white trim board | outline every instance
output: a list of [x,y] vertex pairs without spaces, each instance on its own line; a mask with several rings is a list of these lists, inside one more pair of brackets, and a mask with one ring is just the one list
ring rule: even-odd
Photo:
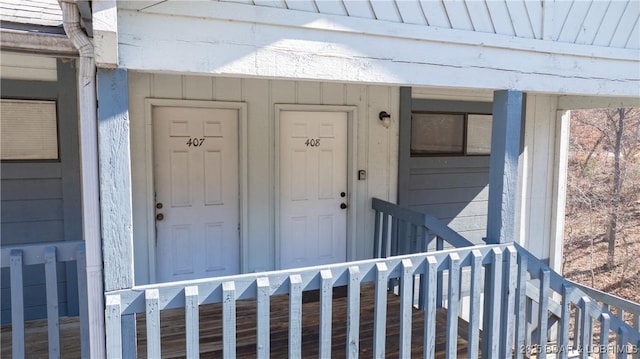
[[[572,52],[554,51],[567,45],[540,40],[516,39],[498,35],[365,20],[366,24],[393,36],[385,36],[368,31],[359,25],[349,31],[329,29],[339,25],[315,15],[306,22],[294,17],[281,24],[225,20],[205,17],[171,16],[164,14],[121,10],[119,16],[120,61],[123,67],[134,70],[295,79],[309,79],[377,84],[496,89],[518,89],[529,92],[601,95],[630,97],[637,96],[640,83],[637,68],[640,51],[573,44]],[[260,14],[268,10],[280,16],[291,15],[291,11],[243,6]],[[348,21],[347,25],[354,25],[352,18],[336,17],[335,21]],[[150,8],[156,9],[175,4],[171,2]],[[617,56],[606,56],[615,50],[623,51]],[[205,3],[216,10],[220,4]],[[319,23],[323,26],[304,27]],[[412,36],[412,31],[423,37]]]
[[[348,134],[347,139],[348,143],[347,166],[347,178],[348,192],[347,203],[352,204],[356,204],[357,192],[357,177],[355,174],[357,162],[357,127],[358,111],[357,106],[339,105],[306,105],[284,104],[275,104],[275,138],[274,136],[275,148],[274,154],[275,158],[275,180],[274,184],[275,190],[274,213],[275,223],[274,222],[275,240],[275,265],[276,269],[281,269],[280,246],[280,210],[279,206],[280,190],[280,112],[285,111],[335,112],[346,112],[348,117]],[[356,225],[357,213],[355,205],[349,205],[347,217],[347,250],[346,254],[348,262],[356,259]]]
[[[163,106],[230,109],[238,110],[239,118],[238,140],[239,154],[240,202],[240,268],[243,273],[248,271],[248,157],[247,104],[242,102],[185,100],[145,98],[145,149],[146,153],[145,168],[147,195],[147,206],[146,210],[148,218],[153,218],[155,214],[153,156],[153,143],[152,110],[154,106]],[[156,236],[155,221],[147,221],[147,237],[149,261],[149,283],[156,283]]]

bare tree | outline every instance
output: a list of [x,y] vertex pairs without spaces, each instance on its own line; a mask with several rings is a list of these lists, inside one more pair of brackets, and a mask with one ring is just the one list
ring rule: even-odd
[[634,108],[619,108],[615,109],[602,109],[578,112],[575,119],[579,122],[594,129],[599,133],[598,138],[592,145],[585,160],[581,171],[583,176],[597,147],[601,146],[609,153],[613,160],[613,168],[611,174],[611,190],[603,204],[608,208],[607,215],[607,227],[605,235],[608,246],[607,267],[612,268],[616,266],[615,249],[619,224],[623,184],[628,162],[634,158],[640,151],[640,109]]

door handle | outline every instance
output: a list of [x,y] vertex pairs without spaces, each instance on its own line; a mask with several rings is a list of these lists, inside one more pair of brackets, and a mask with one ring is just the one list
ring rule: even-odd
[[348,207],[346,203],[341,203],[340,206],[341,209],[346,209]]
[[164,215],[161,213],[156,215],[156,220],[158,221],[162,221],[164,219]]

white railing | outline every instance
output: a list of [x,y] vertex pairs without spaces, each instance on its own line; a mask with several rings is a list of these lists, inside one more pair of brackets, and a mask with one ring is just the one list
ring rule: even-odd
[[[614,351],[618,358],[625,358],[640,348],[640,333],[610,312],[606,306],[600,305],[582,289],[555,272],[518,244],[508,244],[475,246],[409,254],[323,266],[140,286],[106,293],[107,354],[111,358],[137,356],[135,321],[130,319],[137,314],[145,313],[146,327],[145,339],[149,358],[162,356],[160,312],[176,308],[184,309],[184,352],[187,358],[195,358],[200,356],[200,327],[207,327],[208,323],[200,323],[200,310],[204,304],[221,303],[222,316],[221,341],[223,357],[233,359],[236,355],[237,300],[254,299],[256,308],[255,325],[257,358],[267,358],[270,354],[270,305],[273,295],[288,294],[288,353],[290,358],[300,358],[302,351],[302,298],[305,291],[319,290],[318,357],[329,357],[332,349],[333,288],[347,285],[347,331],[338,335],[347,338],[344,350],[347,358],[356,358],[360,352],[360,305],[363,295],[370,292],[374,302],[373,339],[373,357],[384,357],[388,312],[387,300],[389,283],[393,283],[400,301],[400,316],[398,340],[400,357],[410,357],[412,345],[422,344],[425,359],[435,356],[436,312],[439,302],[446,303],[446,327],[437,329],[445,332],[446,340],[444,351],[447,358],[456,357],[459,335],[467,340],[467,356],[474,359],[481,353],[483,358],[523,358],[533,353],[539,358],[545,358],[549,352],[562,359],[575,355],[583,359],[597,353],[603,359]],[[398,250],[411,251],[412,245],[402,245],[401,229],[405,225],[407,238],[425,238],[422,227],[427,228],[427,238],[432,235],[452,244],[467,245],[468,241],[444,225],[433,223],[424,224],[425,215],[417,215],[415,221],[407,221],[408,212],[392,209],[406,217],[402,220],[382,217],[381,213],[376,213],[377,256],[391,254],[392,241],[396,241]],[[412,315],[416,290],[422,299],[419,306],[424,312],[424,336],[412,339]],[[458,316],[468,317],[468,332],[458,331]],[[462,296],[462,281],[468,281],[468,295]],[[366,282],[374,287],[372,292],[360,290]],[[389,208],[396,205],[377,200],[379,205]],[[383,224],[396,222],[395,230]],[[534,312],[526,308],[535,301]]]
[[374,283],[374,309],[373,348],[374,358],[385,357],[388,281],[394,279],[399,281],[400,312],[399,349],[401,358],[411,354],[413,297],[415,277],[421,275],[426,277],[426,285],[421,287],[425,298],[424,337],[412,341],[421,340],[427,357],[434,357],[436,330],[436,295],[435,290],[437,273],[448,272],[446,351],[448,357],[454,357],[457,351],[458,317],[460,298],[459,288],[462,270],[469,268],[472,279],[472,293],[469,316],[468,347],[469,357],[476,357],[480,348],[480,319],[481,305],[480,288],[486,279],[480,276],[482,266],[486,267],[487,281],[496,284],[484,292],[491,304],[485,311],[485,316],[492,319],[486,326],[489,357],[499,358],[502,303],[510,303],[512,309],[517,295],[516,288],[502,289],[503,272],[514,279],[518,271],[515,247],[505,245],[487,245],[477,247],[416,254],[314,267],[142,286],[106,293],[107,353],[110,358],[136,356],[136,346],[126,343],[131,338],[123,333],[123,316],[145,313],[147,352],[149,358],[161,357],[160,312],[174,308],[185,308],[185,352],[187,357],[197,358],[200,352],[199,333],[199,307],[205,304],[222,302],[222,344],[224,358],[233,358],[236,354],[236,301],[255,297],[257,310],[255,326],[257,339],[256,352],[259,358],[269,357],[270,330],[269,306],[272,295],[289,294],[289,358],[299,358],[301,353],[302,293],[307,291],[320,289],[319,348],[318,357],[329,357],[332,345],[332,287],[347,286],[347,301],[346,358],[356,358],[359,352],[359,319],[362,284]]
[[[570,354],[575,354],[584,359],[592,357],[607,358],[612,354],[621,359],[632,355],[637,357],[640,346],[640,332],[622,319],[620,310],[613,315],[609,303],[615,304],[618,308],[623,307],[635,314],[639,305],[619,298],[615,302],[612,296],[570,281],[554,271],[521,246],[514,244],[518,251],[520,272],[523,273],[523,267],[528,273],[522,280],[537,284],[539,297],[536,301],[538,308],[535,320],[527,310],[524,297],[517,311],[525,314],[526,320],[518,324],[518,331],[526,332],[524,326],[536,322],[537,342],[518,343],[517,357],[537,352],[537,358],[544,358],[550,353],[561,358],[568,358]],[[550,308],[554,305],[560,305],[560,312],[557,330],[550,330],[549,317],[554,315]],[[611,338],[615,338],[615,342],[611,342]],[[548,335],[555,332],[555,336]]]
[[83,241],[71,241],[42,244],[4,247],[0,250],[0,268],[9,268],[10,274],[12,354],[13,358],[26,358],[25,346],[29,338],[25,338],[24,299],[23,266],[44,264],[46,296],[49,358],[58,358],[64,355],[60,347],[59,313],[58,302],[58,284],[57,263],[77,261],[78,291],[80,318],[81,335],[78,339],[81,343],[81,351],[84,358],[88,352],[88,334],[87,305],[85,263],[85,250]]

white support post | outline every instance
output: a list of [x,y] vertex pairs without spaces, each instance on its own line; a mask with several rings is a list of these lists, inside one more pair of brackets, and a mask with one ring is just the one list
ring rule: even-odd
[[387,304],[388,269],[385,263],[377,263],[376,266],[375,299],[374,312],[374,333],[373,344],[374,358],[385,358],[386,328]]
[[133,257],[132,210],[130,153],[129,137],[130,139],[128,107],[128,80],[127,71],[120,69],[114,70],[98,69],[97,73],[98,81],[98,127],[100,170],[100,197],[102,228],[105,291],[110,291],[132,287],[134,283]]
[[[100,206],[102,245],[102,262],[104,266],[104,292],[130,288],[134,285],[134,268],[133,251],[131,181],[128,102],[128,80],[127,71],[122,69],[97,69],[98,134]],[[125,355],[136,355],[136,322],[135,315],[122,315],[123,346]]]
[[270,285],[268,277],[262,277],[257,279],[256,283],[257,289],[257,333],[256,332],[257,340],[257,358],[269,358],[270,354]]
[[347,331],[346,358],[358,358],[359,350],[360,304],[360,283],[361,277],[359,267],[353,266],[348,269],[348,277],[349,282],[348,287],[347,312],[348,322]]
[[319,356],[322,358],[331,356],[331,349],[332,335],[331,331],[332,327],[332,312],[333,276],[330,269],[320,271],[321,283],[320,310],[320,330],[319,337],[320,341]]
[[521,143],[521,132],[523,113],[523,93],[519,91],[507,90],[494,92],[493,115],[489,181],[489,191],[486,241],[490,244],[505,243],[514,241],[516,233],[515,228],[517,190],[518,186],[518,165]]

